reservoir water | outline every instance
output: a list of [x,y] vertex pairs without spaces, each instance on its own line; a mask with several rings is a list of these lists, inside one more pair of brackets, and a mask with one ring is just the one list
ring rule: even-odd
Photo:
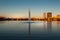
[[36,39],[41,40],[39,39],[46,40],[44,39],[48,40],[46,39],[51,40],[59,40],[60,38],[60,21],[47,22],[41,21],[33,22],[29,23],[31,22],[18,21],[0,21],[0,40],[38,40]]

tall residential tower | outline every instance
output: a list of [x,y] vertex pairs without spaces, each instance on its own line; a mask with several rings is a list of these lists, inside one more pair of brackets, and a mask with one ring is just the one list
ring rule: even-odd
[[47,21],[52,21],[52,12],[47,12]]

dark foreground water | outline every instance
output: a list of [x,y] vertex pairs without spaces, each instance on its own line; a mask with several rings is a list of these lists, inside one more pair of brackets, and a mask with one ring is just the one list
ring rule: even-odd
[[59,21],[57,22],[58,21],[50,22],[42,22],[44,21],[37,22],[33,22],[29,23],[31,22],[27,22],[13,21],[0,21],[0,40],[41,40],[39,39],[44,40],[60,40],[60,22]]

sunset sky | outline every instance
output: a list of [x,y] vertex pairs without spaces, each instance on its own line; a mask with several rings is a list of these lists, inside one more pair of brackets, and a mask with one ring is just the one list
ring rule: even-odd
[[55,15],[60,14],[60,0],[0,0],[0,16],[15,17],[28,17],[29,7],[30,9],[32,18],[33,17],[42,17],[44,12],[52,12],[54,16]]

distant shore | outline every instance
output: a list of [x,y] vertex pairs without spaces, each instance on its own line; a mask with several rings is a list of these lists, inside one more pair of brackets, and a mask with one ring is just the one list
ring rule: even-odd
[[[0,18],[0,21],[29,21],[29,19],[28,18]],[[49,20],[47,18],[43,19],[35,18],[31,18],[30,20],[33,21],[60,21],[60,19],[56,18],[57,19],[52,18]]]

